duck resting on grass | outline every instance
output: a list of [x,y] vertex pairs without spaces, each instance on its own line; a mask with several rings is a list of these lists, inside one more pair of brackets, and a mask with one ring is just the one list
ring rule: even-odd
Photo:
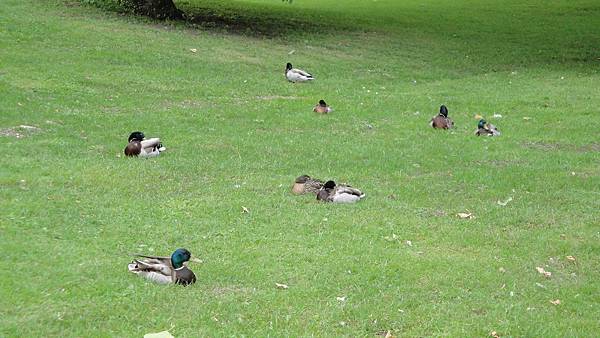
[[134,255],[143,259],[134,259],[128,266],[128,270],[133,273],[159,284],[178,284],[186,286],[196,282],[196,276],[187,266],[189,261],[199,262],[201,261],[193,257],[187,249],[179,248],[169,257],[150,256],[138,254]]
[[300,69],[293,68],[292,64],[291,63],[287,63],[285,73],[286,78],[291,82],[304,82],[314,80],[313,76],[309,73]]
[[332,109],[324,100],[320,100],[318,104],[313,108],[313,111],[322,114],[326,114],[332,111]]
[[140,131],[136,131],[131,133],[128,139],[128,144],[124,150],[125,155],[129,157],[153,157],[158,156],[161,152],[167,150],[162,144],[158,138],[145,139],[144,133]]
[[492,124],[488,124],[484,119],[480,119],[478,123],[478,128],[475,133],[478,136],[484,135],[487,136],[498,136],[501,134],[500,133],[496,127]]
[[292,193],[299,195],[308,193],[312,193],[317,194],[323,185],[322,180],[314,179],[307,175],[303,175],[296,178],[294,184],[292,188]]
[[337,185],[334,181],[330,180],[325,183],[317,195],[317,200],[326,202],[341,203],[354,203],[358,201],[366,196],[364,193],[357,189],[347,185]]
[[447,106],[443,105],[440,107],[440,111],[439,114],[432,118],[430,122],[431,127],[438,129],[449,129],[453,127],[453,121],[449,118],[448,117],[448,111]]

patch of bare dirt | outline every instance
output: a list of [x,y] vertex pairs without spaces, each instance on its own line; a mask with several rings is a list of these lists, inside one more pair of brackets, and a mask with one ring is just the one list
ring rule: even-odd
[[42,129],[34,126],[24,125],[21,125],[17,126],[8,128],[0,129],[0,136],[9,137],[21,138],[26,137],[32,134],[42,131]]

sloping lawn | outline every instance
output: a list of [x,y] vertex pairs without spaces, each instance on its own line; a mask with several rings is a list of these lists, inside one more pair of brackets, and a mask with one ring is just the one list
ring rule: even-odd
[[[600,5],[593,1],[396,1],[326,0],[180,1],[176,4],[196,18],[194,23],[162,23],[107,12],[70,1],[4,0],[0,6],[0,169],[0,337],[138,337],[167,329],[176,337],[376,336],[389,332],[398,337],[432,336],[485,337],[495,330],[501,337],[595,337],[600,329],[600,39]],[[191,266],[199,280],[191,287],[153,285],[127,272],[131,252],[166,255],[183,246],[204,261]],[[355,205],[320,204],[311,196],[294,196],[289,191],[295,177],[302,174],[349,183],[365,191],[368,197]],[[125,158],[122,152],[130,132],[136,130],[161,138],[168,150],[159,157],[148,160]],[[288,83],[283,76],[286,61],[315,74],[316,81],[306,84]],[[444,103],[457,127],[451,131],[432,130],[427,124]],[[503,135],[495,138],[474,137],[479,114],[497,126]],[[336,110],[327,116],[314,114],[311,107],[323,98]],[[472,213],[474,218],[462,219],[456,213]],[[547,278],[536,267],[552,273]]]

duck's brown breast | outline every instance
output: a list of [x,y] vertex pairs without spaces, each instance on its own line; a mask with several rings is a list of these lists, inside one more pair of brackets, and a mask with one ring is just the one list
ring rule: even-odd
[[321,114],[325,114],[328,113],[328,107],[319,105],[316,105],[313,110],[313,111]]
[[446,118],[442,116],[438,115],[439,116],[436,116],[432,119],[431,124],[433,128],[444,129],[448,129],[450,126],[449,119]]

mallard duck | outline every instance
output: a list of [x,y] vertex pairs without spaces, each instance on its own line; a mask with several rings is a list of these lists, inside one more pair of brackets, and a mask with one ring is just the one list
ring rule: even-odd
[[313,108],[313,111],[322,114],[326,114],[332,111],[331,106],[330,108],[324,100],[320,100],[318,104]]
[[322,188],[323,184],[322,180],[314,179],[307,175],[303,175],[296,178],[296,179],[292,188],[292,192],[299,195],[309,193],[318,193],[321,188]]
[[325,202],[342,203],[353,203],[358,201],[366,196],[366,195],[359,190],[348,185],[336,185],[336,183],[330,180],[325,183],[317,195],[317,199]]
[[143,132],[139,131],[136,131],[131,133],[128,139],[129,144],[125,147],[124,152],[126,156],[134,157],[138,156],[143,157],[153,157],[157,156],[162,152],[166,150],[166,147],[164,147],[159,138],[153,138],[146,140]]
[[291,63],[287,63],[285,73],[286,78],[291,82],[304,82],[314,80],[313,76],[307,72],[306,72],[302,70],[293,68],[292,64]]
[[492,124],[488,124],[484,119],[480,119],[478,123],[478,128],[475,133],[478,136],[482,135],[489,136],[498,136],[501,134],[500,133],[496,127],[496,126]]
[[448,129],[453,127],[453,121],[449,118],[448,117],[448,111],[447,106],[443,105],[440,107],[440,111],[439,114],[432,118],[430,122],[431,127],[441,129]]
[[160,284],[178,284],[186,286],[196,282],[196,275],[187,267],[188,261],[201,262],[193,257],[187,249],[179,248],[169,257],[150,256],[137,254],[135,256],[144,258],[142,259],[134,259],[128,266],[128,270],[133,273]]

